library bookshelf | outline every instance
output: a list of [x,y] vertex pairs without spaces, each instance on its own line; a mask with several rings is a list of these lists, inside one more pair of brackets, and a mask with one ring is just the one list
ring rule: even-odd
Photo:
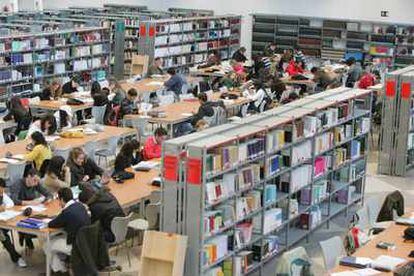
[[161,230],[187,235],[189,244],[186,265],[185,275],[215,275],[220,271],[229,275],[247,275],[253,273],[263,273],[265,264],[310,235],[314,230],[323,225],[328,225],[331,219],[354,204],[363,200],[364,195],[372,96],[372,91],[344,88],[340,88],[314,95],[242,120],[236,123],[227,124],[201,132],[167,141],[163,147],[162,169],[163,185]]

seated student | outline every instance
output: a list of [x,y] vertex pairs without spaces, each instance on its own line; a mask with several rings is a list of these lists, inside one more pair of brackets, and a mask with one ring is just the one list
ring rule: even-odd
[[183,85],[184,85],[187,83],[185,77],[182,75],[176,72],[174,68],[169,68],[167,71],[167,72],[170,76],[170,77],[166,82],[165,80],[164,85],[167,90],[167,91],[171,91],[174,92],[174,93],[177,98],[180,93],[181,95]]
[[100,85],[99,82],[95,81],[92,83],[91,90],[91,96],[94,102],[93,105],[96,106],[103,106],[109,103],[108,99],[108,95],[102,90]]
[[47,167],[44,179],[44,184],[47,189],[53,194],[57,192],[61,188],[70,187],[71,181],[71,174],[70,169],[65,163],[65,159],[61,156],[53,156],[50,160],[48,167]]
[[53,100],[59,98],[59,97],[61,94],[61,86],[59,82],[55,80],[54,80],[44,89],[43,90],[39,97],[40,97],[41,100]]
[[246,89],[243,93],[245,97],[251,100],[251,102],[249,106],[249,109],[256,112],[259,112],[259,108],[260,104],[265,100],[266,94],[265,88],[263,82],[259,81],[256,81],[254,85],[255,86],[250,87],[246,92]]
[[270,44],[265,47],[263,54],[263,56],[267,57],[271,57],[276,54],[276,43],[272,42]]
[[62,86],[62,94],[71,94],[75,92],[78,92],[78,86],[79,88],[78,79],[76,77],[72,77],[69,81]]
[[[37,175],[35,169],[29,169],[24,173],[24,178],[20,179],[16,182],[10,187],[10,196],[14,203],[14,204],[19,205],[27,206],[28,205],[37,205],[52,199],[52,194],[40,184],[40,179]],[[27,248],[31,250],[34,249],[33,241],[32,240],[33,236],[28,234],[19,234],[19,241],[21,245],[25,242]]]
[[353,88],[355,84],[360,78],[362,74],[362,70],[363,71],[360,63],[358,62],[356,62],[355,58],[351,57],[346,62],[346,63],[349,67],[348,72],[348,76],[346,80],[346,87]]
[[298,60],[292,59],[289,63],[285,70],[286,74],[287,72],[289,76],[292,77],[303,74],[304,72],[303,62]]
[[134,88],[130,88],[127,93],[127,97],[122,101],[120,109],[120,118],[128,114],[133,114],[138,112],[137,108],[137,104],[136,101],[138,97],[138,93]]
[[114,80],[111,85],[111,89],[114,95],[112,102],[115,105],[121,105],[122,101],[126,98],[126,94],[117,80]]
[[167,139],[167,131],[163,128],[157,128],[154,133],[154,136],[149,136],[145,142],[143,150],[143,156],[144,160],[150,160],[156,158],[160,158],[161,154],[162,142]]
[[221,59],[220,55],[217,51],[213,51],[208,57],[205,63],[202,64],[197,67],[200,68],[207,68],[212,66],[216,66],[221,64]]
[[74,200],[72,192],[70,188],[63,188],[58,191],[58,198],[62,210],[58,216],[48,223],[48,228],[63,228],[66,234],[54,236],[51,240],[48,248],[45,244],[44,251],[51,254],[51,269],[55,272],[66,272],[67,270],[64,262],[59,258],[61,254],[68,256],[71,254],[72,246],[75,242],[77,233],[82,227],[90,225],[91,221],[87,211],[83,204]]
[[133,141],[128,141],[123,144],[118,154],[115,159],[114,172],[114,174],[124,171],[125,169],[130,167],[140,162],[140,156],[138,159],[135,155],[137,150],[139,150],[140,146],[138,141],[134,139]]
[[41,169],[43,164],[45,160],[49,160],[52,156],[52,152],[45,138],[42,133],[38,132],[34,132],[31,136],[31,137],[33,148],[30,152],[24,155],[24,159],[27,161],[31,161],[34,162],[36,170],[40,170]]
[[56,119],[57,129],[60,130],[69,129],[73,127],[73,115],[71,107],[68,105],[64,105],[60,107],[59,110],[54,113],[55,121]]
[[364,72],[361,77],[358,84],[358,88],[363,89],[368,89],[368,87],[373,86],[375,85],[376,79],[375,75],[370,73],[371,72]]
[[67,161],[67,166],[69,167],[71,174],[71,181],[70,186],[76,186],[81,183],[88,182],[92,180],[102,176],[105,171],[97,165],[93,159],[88,158],[82,148],[74,148],[69,152],[69,157]]
[[21,131],[26,130],[29,128],[32,119],[30,114],[29,109],[25,108],[22,103],[19,97],[13,95],[8,103],[8,114],[3,118],[5,122],[6,121],[14,120],[17,124],[17,127],[15,133],[16,137],[20,132]]
[[284,82],[280,80],[281,79],[277,77],[273,77],[270,82],[270,86],[271,92],[274,96],[277,101],[280,101],[283,94],[286,90],[286,86]]
[[[18,267],[24,268],[28,266],[27,265],[25,261],[22,257],[16,250],[14,245],[11,241],[10,237],[8,233],[9,231],[5,229],[1,229],[0,232],[0,240],[4,247],[8,253],[13,263],[17,263]],[[5,179],[0,178],[0,212],[2,212],[7,208],[11,208],[15,205],[14,204],[13,200],[5,193],[6,184],[4,180]]]
[[106,188],[100,189],[97,191],[91,188],[85,188],[79,195],[79,201],[88,206],[91,216],[91,223],[96,223],[94,222],[99,221],[103,229],[103,235],[106,242],[111,243],[115,241],[115,237],[111,230],[111,226],[112,220],[116,217],[124,217],[125,215],[122,208],[119,203],[115,196],[112,195]]
[[242,47],[240,48],[235,52],[234,53],[232,56],[232,60],[236,61],[237,62],[244,63],[247,59],[246,55],[245,57],[246,49],[245,47]]
[[225,77],[221,78],[220,83],[220,87],[225,87],[230,90],[236,87],[238,87],[240,86],[240,82],[239,78],[235,72],[231,72],[227,74],[226,73]]
[[341,85],[340,80],[340,76],[336,73],[333,71],[322,70],[322,69],[315,67],[314,67],[310,70],[314,77],[313,80],[317,85],[321,89],[323,90],[335,88]]
[[279,62],[278,69],[279,71],[284,72],[292,59],[293,59],[293,53],[291,49],[285,49],[281,57]]
[[29,130],[28,130],[26,138],[30,138],[33,133],[37,131],[42,133],[43,135],[47,136],[52,135],[56,132],[57,128],[57,125],[56,120],[54,116],[50,114],[48,114],[40,119],[33,122],[30,126]]
[[162,68],[163,61],[161,57],[156,57],[154,60],[152,65],[148,68],[147,77],[151,78],[152,77],[158,75],[164,75],[164,72]]
[[141,145],[139,141],[135,139],[132,139],[130,142],[132,143],[133,151],[132,165],[135,165],[142,161],[142,158]]
[[194,126],[196,126],[198,121],[205,119],[207,117],[213,117],[214,115],[214,108],[212,107],[220,106],[224,108],[226,108],[225,107],[222,101],[213,102],[208,100],[207,94],[203,92],[202,92],[197,95],[200,105],[200,106],[197,113],[193,115],[192,124]]

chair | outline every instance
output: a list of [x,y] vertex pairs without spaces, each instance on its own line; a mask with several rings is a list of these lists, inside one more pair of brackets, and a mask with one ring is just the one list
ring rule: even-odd
[[55,149],[53,153],[54,153],[55,156],[60,156],[64,158],[66,160],[68,159],[71,148],[66,148],[68,149]]
[[108,157],[112,156],[116,156],[116,152],[118,143],[118,137],[116,136],[112,137],[111,137],[108,142],[108,148],[106,149],[99,150],[95,153],[98,157],[98,164],[100,164],[101,158],[105,158],[106,165],[108,166]]
[[292,267],[295,265],[297,265],[295,261],[299,259],[310,262],[310,259],[306,251],[303,247],[297,247],[295,248],[290,250],[283,253],[283,254],[279,259],[276,266],[276,275],[291,275]]
[[[392,221],[377,222],[377,219],[383,203],[384,201],[384,197],[380,196],[376,196],[368,199],[365,204],[367,208],[368,218],[369,223],[371,229],[385,229],[392,225]],[[394,213],[394,215],[394,220],[396,217]]]
[[95,141],[88,141],[84,146],[84,150],[88,157],[95,161],[95,155],[97,146],[97,142]]
[[[220,125],[226,123],[227,119],[227,116],[226,111],[223,107],[219,106],[215,107],[214,108],[214,113],[215,121],[216,119],[214,126]],[[212,126],[211,124],[210,126]]]
[[319,243],[321,247],[324,259],[325,265],[326,270],[330,271],[331,270],[338,264],[340,258],[346,255],[346,252],[342,241],[340,237],[339,236],[335,236],[331,238],[324,241],[319,242]]
[[132,125],[132,127],[136,129],[138,133],[138,137],[140,141],[142,141],[144,140],[148,137],[152,135],[152,133],[148,131],[147,130],[148,122],[146,118],[144,117],[140,117],[131,121]]
[[[142,233],[147,230],[149,229],[149,225],[148,221],[144,219],[139,218],[134,220],[133,220],[128,223],[128,228],[132,229],[135,232]],[[134,239],[135,235],[133,235],[132,237],[132,241],[131,248],[134,244]]]
[[103,106],[93,106],[92,109],[92,115],[95,120],[95,123],[98,124],[104,124],[104,119],[107,106],[105,105]]
[[[118,247],[126,242],[126,237],[128,229],[128,225],[131,220],[133,213],[130,213],[128,216],[124,217],[114,217],[111,223],[111,230],[115,237],[115,241],[110,245],[112,246],[116,246],[116,253],[117,255]],[[131,265],[130,256],[129,254],[129,250],[127,250],[127,254],[129,265],[130,267]]]
[[187,83],[184,83],[182,86],[181,90],[181,94],[183,95],[187,94],[190,87],[189,86]]
[[248,109],[249,105],[247,104],[244,105],[243,104],[240,111],[241,117],[246,117],[248,112]]
[[22,162],[20,163],[13,164],[9,163],[7,165],[7,173],[8,179],[7,177],[8,186],[10,186],[17,181],[23,177],[26,165],[26,162]]

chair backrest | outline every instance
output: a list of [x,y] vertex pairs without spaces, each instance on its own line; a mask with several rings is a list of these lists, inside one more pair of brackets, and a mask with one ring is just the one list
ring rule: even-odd
[[141,140],[141,138],[145,138],[148,134],[149,135],[146,130],[147,124],[148,126],[148,122],[147,118],[143,117],[138,117],[140,118],[133,118],[135,119],[131,121],[132,125],[132,127],[136,129],[138,133],[138,136]]
[[365,205],[360,208],[360,209],[356,211],[356,215],[358,216],[358,220],[356,225],[363,230],[368,230],[373,227],[371,226],[374,225],[370,223],[368,210],[367,205]]
[[325,267],[328,271],[334,268],[338,263],[339,262],[339,258],[345,256],[346,252],[341,238],[339,236],[335,236],[331,238],[324,241],[319,242],[319,243],[321,247],[324,259],[325,265]]
[[276,275],[290,275],[292,269],[292,265],[296,259],[300,259],[304,260],[309,261],[310,259],[304,247],[297,247],[285,252],[284,252],[282,256],[279,259],[276,266]]
[[60,156],[64,158],[66,160],[68,159],[70,150],[72,149],[70,148],[66,148],[68,149],[55,149],[53,153],[55,157],[56,156]]
[[240,110],[241,116],[242,117],[246,117],[247,115],[249,105],[247,104],[241,106],[241,112]]
[[215,107],[214,108],[214,117],[216,118],[215,125],[220,125],[226,123],[227,116],[226,111],[223,107],[219,106]]
[[151,203],[157,203],[161,201],[161,191],[157,190],[159,191],[152,191],[149,197],[150,204]]
[[113,244],[117,244],[121,243],[126,240],[125,239],[127,234],[128,228],[128,223],[131,221],[133,213],[131,212],[128,216],[124,217],[114,217],[111,223],[111,230],[115,237],[115,240]]
[[266,101],[264,98],[263,100],[260,104],[258,108],[260,113],[264,112],[265,110]]
[[84,146],[84,150],[88,157],[92,159],[93,160],[95,160],[95,155],[97,148],[97,142],[95,141],[88,141]]
[[24,173],[26,165],[26,162],[20,162],[22,163],[10,164],[12,163],[7,164],[7,173],[10,184],[14,183],[18,180],[22,178],[23,178]]
[[100,124],[104,124],[104,118],[106,109],[106,105],[102,106],[93,106],[92,109],[92,115],[95,120],[95,123]]
[[161,204],[160,202],[156,203],[152,203],[148,204],[145,208],[145,216],[148,222],[148,225],[149,229],[157,229],[159,225],[160,214]]
[[182,86],[181,90],[181,94],[187,94],[189,89],[189,85],[186,83],[185,82]]
[[376,223],[378,215],[380,211],[385,198],[384,196],[375,196],[367,199],[365,205],[367,208],[368,218],[369,222],[372,226]]
[[116,153],[117,148],[118,144],[119,137],[115,136],[111,137],[108,141],[108,149],[111,155],[115,155]]
[[170,94],[172,95],[165,95],[159,96],[160,106],[166,105],[174,103],[175,99],[174,95]]

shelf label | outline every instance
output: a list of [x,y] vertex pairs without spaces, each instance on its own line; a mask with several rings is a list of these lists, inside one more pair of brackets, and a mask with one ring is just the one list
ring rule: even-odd
[[149,29],[149,37],[154,37],[155,35],[155,27],[154,26],[150,26]]
[[396,88],[395,82],[394,80],[390,80],[386,82],[386,87],[385,91],[386,93],[386,97],[393,97],[395,96]]
[[178,166],[178,156],[166,155],[165,154],[163,162],[164,166],[164,178],[169,181],[177,181],[178,175],[177,176]]
[[387,82],[385,88],[385,95],[388,97],[394,97],[395,95],[395,82],[394,80],[390,80],[388,81]]
[[187,173],[186,171],[187,177],[187,181],[189,184],[196,185],[200,185],[201,183],[201,161],[200,159],[192,158],[188,158],[187,161]]
[[141,37],[145,37],[146,35],[146,26],[145,24],[141,24],[139,30],[139,36]]
[[409,99],[411,94],[411,87],[410,83],[406,82],[404,82],[403,84],[402,82],[401,91],[401,98],[405,99]]

